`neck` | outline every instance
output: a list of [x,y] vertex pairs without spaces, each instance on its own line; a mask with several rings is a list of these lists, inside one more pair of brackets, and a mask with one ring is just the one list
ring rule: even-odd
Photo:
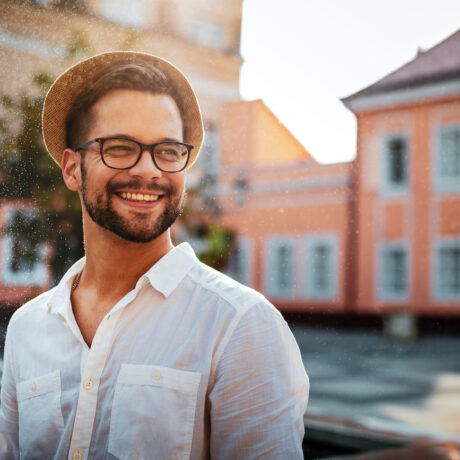
[[146,243],[136,243],[125,240],[91,222],[85,222],[84,218],[84,225],[86,264],[81,280],[79,284],[93,291],[99,301],[119,299],[134,288],[138,280],[148,269],[173,248],[169,229],[153,241]]

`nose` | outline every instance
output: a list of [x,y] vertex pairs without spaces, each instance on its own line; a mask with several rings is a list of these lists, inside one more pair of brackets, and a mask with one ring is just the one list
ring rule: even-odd
[[136,165],[128,170],[130,175],[143,177],[145,179],[159,178],[162,174],[161,170],[157,168],[153,161],[152,154],[148,149],[144,149],[139,160]]

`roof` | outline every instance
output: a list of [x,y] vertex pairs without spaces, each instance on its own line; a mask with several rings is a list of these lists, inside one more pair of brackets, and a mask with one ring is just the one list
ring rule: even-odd
[[453,79],[460,77],[460,29],[432,48],[425,51],[419,51],[416,57],[411,61],[369,86],[343,99],[343,103],[347,103],[355,98],[377,94],[400,89],[411,88],[429,83],[435,83]]

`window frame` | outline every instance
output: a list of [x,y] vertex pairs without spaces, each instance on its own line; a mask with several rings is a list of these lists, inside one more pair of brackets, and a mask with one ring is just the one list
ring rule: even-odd
[[[295,238],[289,235],[278,235],[267,238],[265,245],[265,256],[264,285],[264,289],[268,296],[278,298],[294,298],[296,291],[296,262],[295,251],[296,243]],[[277,276],[277,272],[274,272],[276,266],[273,259],[275,249],[282,245],[287,245],[291,250],[292,259],[291,262],[291,282],[289,287],[283,290],[276,286],[274,282]]]
[[[37,246],[37,254],[39,258],[34,264],[31,270],[21,270],[16,272],[11,269],[11,263],[14,247],[14,236],[6,233],[3,233],[1,241],[1,260],[0,277],[2,284],[13,286],[40,286],[46,284],[48,277],[48,270],[46,262],[46,256],[47,250],[45,242]],[[4,226],[7,227],[15,213],[28,212],[29,210],[10,208],[6,210],[4,221]]]
[[[378,245],[377,253],[376,276],[377,297],[379,301],[390,302],[404,302],[408,301],[411,293],[412,271],[411,260],[412,260],[411,245],[407,240],[400,240],[398,241],[389,241],[383,242]],[[403,250],[405,254],[405,275],[406,283],[404,291],[401,293],[397,293],[393,291],[388,291],[387,286],[387,275],[385,271],[385,253],[390,250]]]
[[[411,150],[410,143],[410,136],[405,132],[400,132],[398,133],[386,134],[382,136],[381,147],[380,178],[380,194],[384,197],[396,197],[405,196],[409,193],[411,182],[411,167],[410,154]],[[391,142],[398,139],[402,139],[405,143],[406,149],[406,181],[402,184],[395,184],[390,181],[390,153],[389,146]]]
[[252,273],[253,251],[253,243],[251,238],[243,236],[244,237],[238,237],[235,243],[235,248],[242,256],[242,263],[244,267],[244,272],[242,277],[239,277],[236,271],[234,265],[232,268],[232,255],[234,258],[234,254],[230,254],[230,258],[228,268],[225,273],[236,281],[248,286],[252,286]]
[[[306,299],[315,300],[337,300],[339,283],[338,281],[339,275],[339,251],[340,247],[338,235],[327,233],[308,234],[304,239],[304,249],[303,253],[304,267],[302,271],[304,275],[304,295]],[[313,283],[314,273],[313,260],[311,256],[313,249],[320,245],[325,245],[331,249],[331,264],[332,268],[330,276],[331,282],[327,292],[317,290]]]
[[432,176],[435,192],[439,194],[458,192],[460,192],[460,180],[455,180],[455,178],[446,178],[441,175],[441,141],[442,135],[445,131],[456,130],[460,131],[460,121],[450,123],[445,123],[437,125],[434,130],[433,140],[434,140],[432,148],[433,153],[432,157],[433,161]]
[[130,3],[131,8],[138,6],[140,14],[135,15],[130,18],[129,14],[124,10],[124,14],[120,15],[110,13],[117,9],[109,5],[109,3],[115,0],[101,0],[99,8],[99,13],[102,18],[113,23],[126,28],[139,29],[146,29],[148,26],[149,7],[152,6],[143,0],[132,0]]
[[434,301],[443,301],[447,302],[454,301],[460,301],[460,289],[457,294],[453,294],[442,292],[441,287],[441,281],[440,277],[441,271],[441,250],[448,248],[460,248],[460,236],[450,238],[444,238],[435,240],[433,247],[432,281],[432,293]]

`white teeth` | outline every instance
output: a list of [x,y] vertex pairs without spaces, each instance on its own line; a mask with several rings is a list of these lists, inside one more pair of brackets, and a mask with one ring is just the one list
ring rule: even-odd
[[138,201],[156,201],[160,198],[159,197],[158,195],[150,195],[146,194],[125,192],[121,192],[120,194],[121,198],[126,199]]

